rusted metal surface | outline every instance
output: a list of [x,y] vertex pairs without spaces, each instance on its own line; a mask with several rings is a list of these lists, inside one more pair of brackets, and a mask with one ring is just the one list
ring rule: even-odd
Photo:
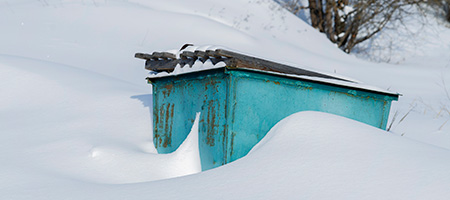
[[396,99],[392,97],[358,90],[352,90],[311,82],[285,78],[277,76],[249,71],[222,69],[217,69],[213,72],[205,72],[174,77],[168,77],[152,81],[154,92],[154,142],[159,153],[170,153],[177,149],[187,136],[193,123],[196,112],[201,112],[201,118],[199,124],[199,144],[202,166],[203,170],[210,169],[233,161],[246,155],[256,143],[260,141],[270,129],[274,125],[283,118],[296,112],[310,110],[327,112],[347,117],[384,129],[386,125],[391,101]]
[[154,52],[152,55],[140,53],[135,54],[135,57],[147,60],[146,68],[155,71],[159,72],[161,71],[172,72],[177,64],[193,66],[192,65],[197,59],[203,62],[209,59],[215,64],[216,63],[222,61],[226,63],[228,68],[243,68],[274,72],[280,73],[315,77],[331,79],[351,82],[351,81],[324,74],[311,71],[289,66],[266,60],[222,49],[217,49],[214,51],[211,50],[203,51],[196,50],[195,52],[187,51],[181,51],[179,59],[175,59],[175,55],[165,52]]
[[199,122],[199,145],[203,169],[208,169],[222,165],[226,163],[226,155],[224,149],[227,149],[226,132],[228,131],[226,120],[226,108],[227,78],[223,71],[218,70],[214,73],[204,73],[200,75],[193,76],[189,75],[181,78],[169,78],[157,80],[152,82],[154,90],[153,98],[154,104],[154,143],[159,153],[169,153],[175,151],[187,136],[193,124],[196,112],[201,112],[201,116]]
[[257,144],[276,123],[287,116],[300,111],[320,111],[335,114],[359,121],[382,129],[386,128],[387,121],[389,114],[391,101],[398,99],[389,96],[358,90],[351,90],[334,86],[325,85],[318,83],[283,78],[264,74],[238,70],[233,70],[227,72],[234,80],[229,87],[234,89],[231,99],[232,113],[231,115],[232,129],[229,133],[230,146],[228,150],[228,162],[231,162],[247,154],[255,144]]
[[221,49],[217,49],[216,52],[218,55],[222,56],[236,59],[236,64],[235,68],[242,68],[255,69],[265,71],[275,72],[280,73],[315,77],[331,79],[349,82],[353,82],[351,81],[324,74],[298,68],[266,60],[262,59],[233,52]]

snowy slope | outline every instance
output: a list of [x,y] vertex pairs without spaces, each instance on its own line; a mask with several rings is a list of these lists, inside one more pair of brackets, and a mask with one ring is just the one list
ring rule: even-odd
[[[143,84],[142,78],[144,73],[142,61],[133,57],[135,52],[150,52],[178,48],[187,43],[192,43],[200,45],[211,44],[224,46],[241,51],[276,59],[286,57],[298,57],[298,48],[303,49],[308,56],[321,56],[325,54],[338,58],[341,53],[332,46],[322,35],[318,34],[310,27],[285,11],[280,9],[277,4],[269,0],[255,0],[249,1],[235,0],[224,3],[220,1],[185,1],[179,0],[167,2],[134,0],[130,1],[120,0],[101,1],[97,0],[71,0],[61,1],[57,0],[37,1],[26,0],[14,1],[4,1],[1,5],[2,25],[9,28],[3,31],[1,41],[0,54],[17,55],[44,60],[75,66],[122,79],[131,82]],[[317,48],[307,48],[316,44]]]
[[[265,198],[275,199],[303,197],[313,199],[340,197],[344,199],[425,199],[448,199],[449,174],[446,169],[450,146],[450,100],[445,91],[450,88],[449,31],[443,28],[439,37],[428,38],[429,53],[407,59],[400,65],[371,63],[343,53],[307,24],[283,10],[275,3],[269,0],[192,1],[120,0],[0,0],[0,24],[3,28],[0,39],[0,159],[0,199],[199,199],[222,198],[226,199]],[[157,155],[152,144],[151,88],[145,82],[144,62],[133,57],[134,53],[160,51],[181,47],[185,43],[219,45],[264,58],[305,68],[344,75],[381,88],[402,93],[400,101],[394,104],[391,117],[398,113],[392,127],[394,134],[381,131],[353,121],[330,115],[309,112],[297,114],[279,124],[249,156],[227,166],[193,175],[165,180],[158,180],[199,172],[194,126],[189,140],[175,154]],[[411,140],[405,137],[444,147],[440,148]]]
[[[181,198],[185,196],[196,199],[188,195],[195,191],[196,195],[206,199],[363,199],[447,199],[450,194],[448,190],[450,177],[450,173],[447,168],[450,163],[450,151],[417,142],[392,135],[378,129],[344,118],[327,114],[314,112],[302,112],[293,115],[281,121],[268,133],[268,137],[263,140],[259,146],[255,147],[247,157],[227,166],[198,175],[190,176],[174,180],[161,181],[149,185],[153,189],[151,194],[168,199]],[[191,182],[197,183],[210,182],[206,185],[192,185]],[[176,193],[169,194],[172,187]]]
[[107,183],[138,182],[166,178],[199,172],[198,147],[191,142],[177,153],[166,155],[157,155],[152,143],[149,109],[151,108],[151,98],[146,94],[147,88],[130,84],[126,82],[72,67],[48,62],[17,57],[0,55],[0,79],[8,84],[1,84],[0,115],[2,137],[0,159],[6,162],[0,168],[0,188],[16,184],[28,187],[27,181],[34,185],[36,181],[42,182],[43,180],[35,177],[48,173],[59,178]]

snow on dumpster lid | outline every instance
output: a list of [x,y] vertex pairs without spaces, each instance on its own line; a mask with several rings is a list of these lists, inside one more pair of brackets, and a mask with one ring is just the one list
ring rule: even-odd
[[277,75],[323,83],[351,88],[355,88],[385,94],[392,96],[397,96],[400,94],[371,86],[365,85],[349,79],[327,74],[290,66],[251,56],[246,55],[228,50],[222,47],[212,46],[204,46],[200,47],[189,45],[184,45],[179,51],[174,50],[163,52],[153,52],[152,54],[140,53],[136,53],[134,57],[146,60],[145,68],[151,72],[148,78],[153,79],[170,76],[174,76],[201,71],[209,70],[219,68],[238,69],[263,72]]

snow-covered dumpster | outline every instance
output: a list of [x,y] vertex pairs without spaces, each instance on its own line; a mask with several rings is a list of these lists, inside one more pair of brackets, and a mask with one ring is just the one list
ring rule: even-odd
[[153,85],[153,131],[154,143],[159,153],[169,153],[175,151],[186,138],[192,126],[197,112],[201,112],[201,117],[199,123],[199,147],[202,169],[205,170],[220,166],[245,156],[265,135],[277,122],[291,114],[301,111],[320,111],[339,115],[365,123],[385,130],[392,100],[398,100],[398,93],[391,92],[366,86],[340,77],[289,66],[245,55],[224,49],[190,46],[182,51],[156,52],[149,54],[137,53],[135,57],[147,60],[145,68],[151,71],[147,81]]

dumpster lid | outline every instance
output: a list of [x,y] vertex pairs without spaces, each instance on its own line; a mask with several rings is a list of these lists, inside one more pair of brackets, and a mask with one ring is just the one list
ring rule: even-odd
[[186,44],[179,51],[174,50],[163,52],[153,52],[152,54],[140,53],[136,53],[134,57],[146,60],[145,68],[151,71],[148,79],[153,79],[184,74],[221,68],[236,69],[255,71],[295,78],[302,79],[329,84],[366,90],[398,97],[398,93],[385,90],[375,87],[362,84],[354,80],[324,73],[313,71],[278,63],[263,59],[228,50],[222,47],[210,46],[197,47],[192,45]]

